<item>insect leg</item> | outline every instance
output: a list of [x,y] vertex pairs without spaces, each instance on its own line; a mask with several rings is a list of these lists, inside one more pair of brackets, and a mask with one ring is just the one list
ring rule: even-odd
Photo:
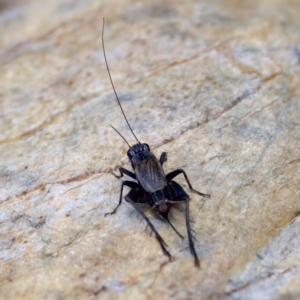
[[114,214],[118,208],[120,206],[122,202],[122,198],[124,185],[132,188],[138,188],[140,187],[139,184],[131,181],[122,181],[122,185],[121,186],[119,202],[115,209],[111,212],[110,213],[106,213],[105,216]]
[[187,182],[190,189],[191,190],[196,193],[204,197],[210,198],[210,196],[209,194],[205,194],[198,191],[194,189],[193,188],[184,170],[182,169],[178,169],[176,170],[175,170],[166,175],[167,181],[169,181],[173,179],[175,177],[182,173],[184,176]]
[[191,254],[194,256],[195,262],[195,266],[199,268],[200,268],[200,263],[194,246],[193,237],[191,233],[190,221],[189,216],[189,199],[186,199],[186,224],[188,237]]
[[136,179],[136,175],[130,171],[124,168],[119,168],[120,175],[118,175],[113,172],[112,173],[116,178],[120,178],[124,176],[124,174],[132,178],[132,179]]
[[163,152],[160,157],[159,161],[162,166],[164,162],[167,161],[167,153],[165,152]]
[[177,182],[171,180],[169,183],[169,188],[170,186],[172,195],[171,200],[168,200],[169,203],[180,203],[185,202],[186,204],[186,226],[187,230],[190,249],[191,253],[194,257],[195,261],[195,264],[198,268],[200,265],[199,260],[196,253],[193,240],[192,231],[190,224],[189,207],[189,202],[190,198],[189,196]]
[[147,223],[150,228],[155,235],[156,238],[159,243],[164,254],[165,255],[171,260],[172,258],[170,254],[166,248],[167,245],[163,239],[159,234],[153,225],[147,217],[136,205],[134,200],[129,197],[128,198],[128,194],[125,198],[125,200],[129,202],[141,215]]

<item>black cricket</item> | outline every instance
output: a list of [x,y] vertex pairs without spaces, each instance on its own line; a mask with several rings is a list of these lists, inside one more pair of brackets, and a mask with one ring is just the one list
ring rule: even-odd
[[124,137],[112,126],[113,129],[122,137],[129,147],[127,154],[132,166],[134,173],[124,168],[119,168],[120,175],[113,174],[119,179],[125,174],[136,181],[130,181],[126,180],[122,182],[120,193],[119,203],[113,211],[104,215],[114,214],[122,203],[123,191],[124,185],[131,188],[130,192],[125,196],[125,200],[131,204],[141,215],[151,229],[160,245],[164,254],[171,260],[172,258],[166,247],[167,245],[143,211],[135,204],[140,203],[149,204],[151,208],[156,210],[161,217],[167,221],[182,240],[183,236],[177,231],[168,218],[169,211],[173,204],[185,202],[186,206],[185,215],[187,232],[191,254],[194,256],[195,266],[200,268],[200,263],[195,248],[193,238],[191,231],[189,212],[189,203],[190,197],[177,182],[172,179],[181,174],[183,174],[190,190],[198,195],[209,198],[211,196],[194,190],[184,170],[180,169],[175,170],[165,175],[162,165],[166,160],[166,152],[162,153],[159,160],[152,153],[148,144],[144,143],[140,143],[133,131],[128,121],[121,105],[112,80],[107,61],[104,44],[104,28],[105,20],[103,17],[102,42],[103,50],[107,71],[117,100],[128,126],[138,143],[131,147]]

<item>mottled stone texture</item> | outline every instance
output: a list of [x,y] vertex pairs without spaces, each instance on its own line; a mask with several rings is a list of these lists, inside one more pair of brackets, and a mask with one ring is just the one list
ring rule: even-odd
[[[297,299],[300,295],[300,220],[298,216],[300,209],[300,99],[300,1],[175,1],[99,1],[93,0],[1,1],[0,5],[0,225],[0,299]],[[139,139],[148,143],[157,157],[163,151],[167,152],[166,172],[179,168],[184,168],[195,188],[212,196],[208,200],[191,193],[190,205],[201,269],[195,268],[186,237],[182,242],[167,224],[160,220],[145,206],[145,211],[167,243],[175,261],[169,263],[138,213],[127,202],[121,206],[116,215],[104,218],[104,213],[112,210],[118,202],[121,181],[110,174],[121,166],[131,169],[126,155],[127,145],[109,126],[114,125],[133,144],[134,140],[127,127],[115,100],[104,63],[101,45],[102,16],[107,20],[105,37],[107,54],[113,78],[124,108]],[[171,211],[171,219],[179,231],[185,235],[184,204]],[[177,181],[188,191],[184,178],[180,175]]]

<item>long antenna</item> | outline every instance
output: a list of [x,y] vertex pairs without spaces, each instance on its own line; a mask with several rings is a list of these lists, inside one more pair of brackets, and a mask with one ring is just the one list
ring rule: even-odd
[[107,71],[108,72],[111,83],[112,86],[117,100],[122,112],[125,119],[133,135],[140,145],[140,141],[138,140],[131,127],[124,112],[117,94],[111,77],[110,71],[108,65],[105,51],[104,42],[104,31],[105,19],[103,16],[103,20],[102,37],[102,43],[104,56],[106,65]]
[[127,144],[129,147],[130,148],[131,148],[130,144],[129,144],[122,134],[115,128],[111,125],[111,126],[122,138]]

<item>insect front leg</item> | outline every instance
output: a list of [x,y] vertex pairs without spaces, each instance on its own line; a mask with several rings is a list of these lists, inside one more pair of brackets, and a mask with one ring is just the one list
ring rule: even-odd
[[179,169],[175,170],[166,175],[167,181],[171,181],[174,178],[180,174],[183,174],[188,185],[190,189],[191,190],[196,193],[204,197],[210,198],[210,196],[209,194],[205,194],[198,191],[194,189],[193,188],[184,170],[182,169]]
[[135,198],[135,194],[130,192],[125,198],[125,200],[129,202],[141,215],[151,229],[160,245],[163,252],[169,259],[171,262],[172,258],[171,255],[166,248],[167,246],[167,245],[163,239],[159,234],[153,225],[148,218],[139,207],[137,207],[135,203],[140,201],[137,200],[139,199],[132,199]]
[[167,153],[165,152],[163,152],[160,157],[159,161],[162,166],[164,162],[167,161]]
[[136,179],[136,175],[132,172],[124,168],[119,168],[120,175],[118,175],[113,172],[112,173],[116,178],[120,178],[124,176],[124,174],[132,178],[132,179]]
[[123,190],[124,186],[127,186],[133,188],[138,188],[140,187],[139,184],[131,181],[122,181],[122,185],[121,186],[119,202],[115,209],[111,212],[110,213],[106,213],[105,216],[115,214],[116,211],[121,204],[122,202]]

